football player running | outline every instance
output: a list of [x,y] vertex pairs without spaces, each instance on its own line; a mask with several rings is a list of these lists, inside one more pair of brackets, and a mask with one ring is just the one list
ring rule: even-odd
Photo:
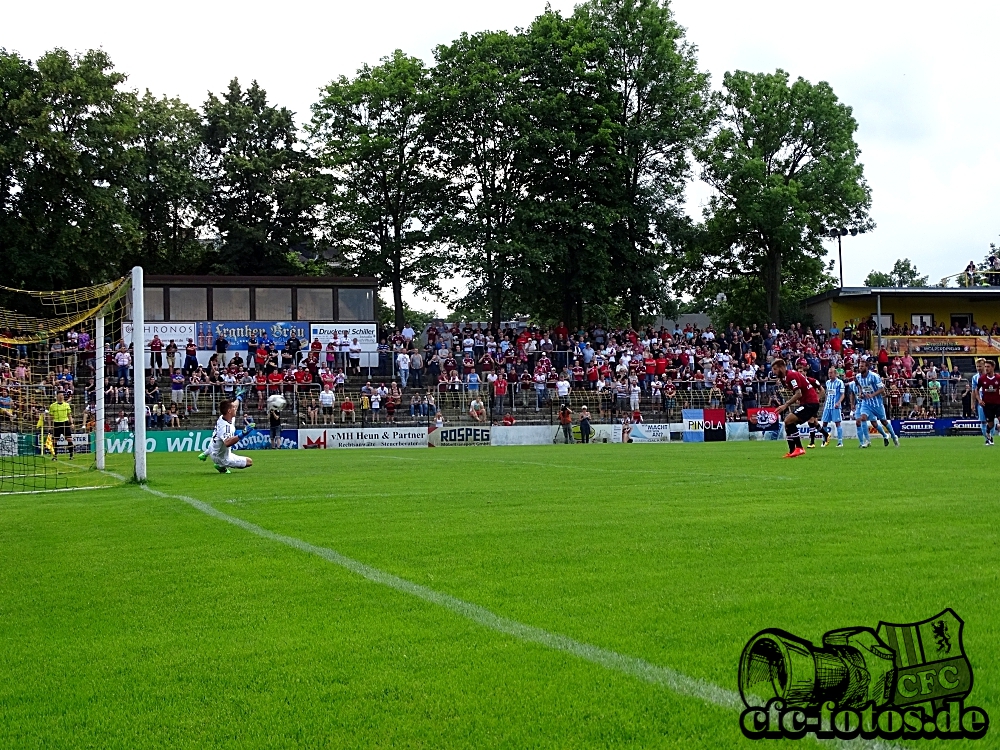
[[[884,445],[888,447],[891,439],[895,446],[899,448],[899,441],[886,417],[883,396],[885,392],[885,386],[880,376],[875,372],[869,369],[868,361],[863,359],[859,363],[859,372],[854,376],[858,387],[860,399],[858,410],[864,432],[867,438],[867,421],[871,420],[878,431],[884,439]],[[861,447],[867,447],[871,442],[867,442]]]
[[845,390],[843,381],[839,379],[836,368],[831,366],[828,370],[828,379],[825,385],[826,396],[824,412],[822,418],[822,424],[825,434],[825,438],[822,447],[826,447],[830,441],[830,433],[828,427],[831,423],[835,424],[837,435],[837,448],[843,448],[842,411],[842,405],[845,395]]
[[237,401],[223,400],[220,404],[221,413],[212,436],[208,453],[218,472],[228,474],[233,468],[240,469],[252,467],[252,460],[248,457],[238,455],[231,450],[242,438],[254,432],[255,426],[252,421],[247,422],[242,431],[237,431],[234,422],[238,406]]
[[984,364],[985,371],[979,379],[978,384],[980,393],[979,398],[982,403],[981,409],[984,416],[982,420],[986,447],[994,444],[993,435],[997,420],[1000,416],[1000,377],[995,370],[995,363],[991,360],[986,360]]
[[987,445],[991,444],[996,432],[995,428],[988,429],[980,381],[985,374],[986,366],[986,360],[983,358],[978,358],[975,363],[977,372],[972,376],[970,387],[980,423],[982,433]]
[[772,364],[772,373],[792,391],[792,397],[776,410],[779,415],[786,410],[790,411],[784,421],[786,436],[789,448],[786,458],[793,458],[805,455],[798,429],[799,424],[805,424],[817,416],[819,404],[819,399],[815,388],[807,377],[796,371],[789,372],[784,359],[778,358]]

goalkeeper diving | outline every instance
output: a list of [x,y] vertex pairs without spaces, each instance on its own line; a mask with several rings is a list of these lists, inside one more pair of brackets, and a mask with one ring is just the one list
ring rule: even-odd
[[199,455],[199,459],[211,458],[217,470],[221,473],[231,473],[231,469],[242,469],[252,466],[253,461],[249,457],[237,455],[232,449],[241,439],[255,432],[255,423],[248,416],[242,430],[238,431],[234,424],[236,415],[239,405],[238,401],[223,400],[220,404],[221,413],[210,441],[210,446],[207,452]]

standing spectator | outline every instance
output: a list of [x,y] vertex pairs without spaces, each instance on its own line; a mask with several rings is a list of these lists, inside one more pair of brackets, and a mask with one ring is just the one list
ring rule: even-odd
[[406,323],[401,333],[404,346],[404,349],[410,349],[413,341],[416,335],[414,330],[410,324]]
[[301,355],[301,342],[293,330],[291,335],[286,341],[284,350],[289,356],[290,362],[292,366],[298,366]]
[[390,397],[385,400],[386,422],[388,424],[395,424],[395,413],[397,406],[396,398]]
[[191,338],[188,338],[185,348],[185,359],[183,368],[185,377],[190,378],[192,374],[198,367],[197,351],[197,346]]
[[328,382],[321,392],[319,398],[320,405],[322,410],[323,422],[324,425],[330,424],[333,420],[335,395]]
[[568,406],[570,402],[570,395],[571,385],[564,372],[558,376],[555,386],[560,405],[564,406]]
[[584,405],[579,415],[581,438],[582,443],[586,444],[590,442],[591,428],[590,419],[591,421],[591,415],[586,405]]
[[396,365],[399,378],[403,388],[406,388],[408,382],[410,366],[410,356],[402,351],[396,356]]
[[350,370],[356,375],[360,375],[360,363],[361,347],[357,338],[353,338],[348,348],[348,352],[350,363]]
[[129,372],[131,364],[131,356],[128,350],[122,346],[117,351],[114,358],[117,369],[117,377],[127,385],[129,384]]
[[410,355],[410,364],[409,362],[410,372],[414,381],[414,386],[418,388],[422,388],[422,382],[421,378],[424,365],[424,359],[419,350],[413,349]]
[[247,344],[247,365],[252,375],[255,374],[256,360],[256,354],[258,347],[258,341],[255,332],[251,331]]
[[176,367],[176,359],[178,351],[178,347],[174,339],[170,339],[165,349],[168,373],[173,373]]
[[150,354],[150,369],[155,378],[161,375],[163,364],[163,342],[156,333],[149,344]]
[[567,404],[563,404],[560,408],[558,416],[564,439],[565,444],[575,443],[572,433],[572,428],[573,414]]
[[220,329],[215,340],[215,349],[218,356],[219,366],[224,367],[226,363],[226,355],[229,343]]
[[270,440],[270,447],[273,449],[280,449],[281,445],[281,435],[282,427],[280,410],[276,408],[271,408],[268,413]]
[[494,405],[494,412],[501,416],[505,413],[506,397],[508,389],[508,382],[502,369],[497,375],[496,379],[493,383]]

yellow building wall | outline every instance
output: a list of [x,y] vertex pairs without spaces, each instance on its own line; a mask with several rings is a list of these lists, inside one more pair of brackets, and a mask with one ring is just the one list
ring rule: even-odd
[[[948,297],[932,298],[883,297],[881,307],[883,316],[893,315],[894,324],[912,323],[911,316],[916,314],[933,315],[934,323],[951,326],[951,314],[971,314],[975,322],[981,325],[991,325],[1000,320],[1000,301],[972,301],[967,298]],[[818,322],[826,323],[826,311],[821,308],[828,304],[830,321],[841,327],[848,321],[855,323],[867,320],[876,313],[876,299],[868,297],[861,297],[856,299],[846,298],[830,300],[814,307],[812,311]]]

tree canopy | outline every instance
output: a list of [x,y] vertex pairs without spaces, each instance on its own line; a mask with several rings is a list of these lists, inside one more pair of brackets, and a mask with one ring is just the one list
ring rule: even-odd
[[[244,87],[236,78],[196,108],[178,100],[131,92],[104,52],[51,51],[34,62],[0,50],[0,250],[14,284],[42,288],[94,283],[120,274],[137,262],[155,272],[262,274],[349,272],[374,276],[391,296],[394,324],[403,325],[409,289],[438,295],[457,309],[498,322],[518,315],[576,324],[613,315],[633,324],[683,306],[741,322],[798,318],[798,301],[834,284],[821,240],[825,226],[874,227],[853,114],[826,83],[792,79],[784,72],[729,72],[716,92],[666,0],[586,0],[567,16],[548,8],[522,30],[470,32],[436,48],[430,65],[401,51],[324,85],[304,124],[255,82]],[[685,192],[697,175],[712,189],[699,221],[686,211]],[[884,278],[915,283],[923,278],[898,267]]]

